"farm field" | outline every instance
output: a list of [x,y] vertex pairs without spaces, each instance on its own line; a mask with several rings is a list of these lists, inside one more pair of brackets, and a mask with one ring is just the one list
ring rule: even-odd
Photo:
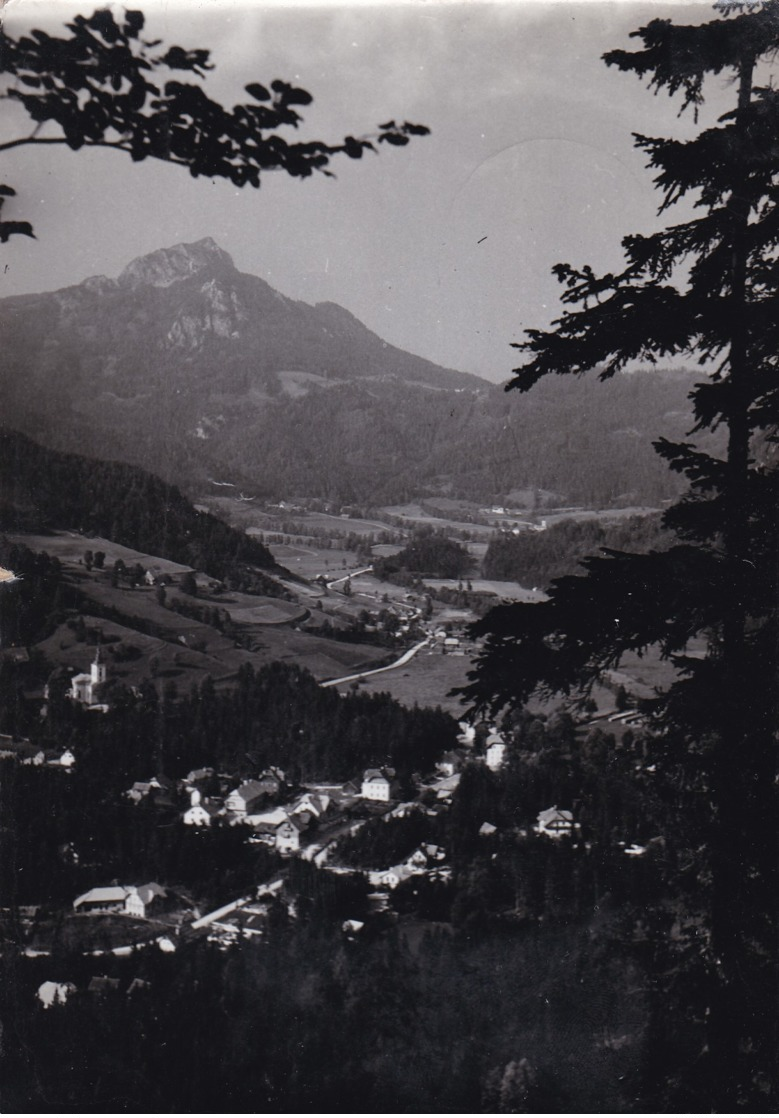
[[[545,596],[542,592],[522,587],[519,583],[514,582],[473,578],[469,580],[471,588],[474,592],[493,593],[498,598],[522,602],[535,602],[544,600]],[[444,587],[456,590],[462,580],[424,578],[424,584],[437,589]]]
[[11,532],[5,533],[7,538],[38,552],[44,551],[64,564],[80,566],[85,550],[102,551],[106,554],[105,565],[106,569],[110,568],[117,559],[122,559],[128,566],[139,562],[146,567],[153,566],[156,572],[174,575],[183,574],[191,568],[157,556],[151,556],[100,537],[89,537],[73,531],[53,531],[45,534],[31,534]]
[[[336,578],[347,573],[351,569],[357,569],[359,565],[353,552],[338,548],[326,548],[319,546],[313,540],[309,543],[280,544],[274,543],[266,544],[277,562],[294,574],[306,579],[314,579],[321,574],[328,578]],[[255,534],[249,530],[248,534]]]
[[[359,692],[372,694],[387,693],[404,705],[413,706],[416,702],[419,706],[440,707],[454,716],[461,716],[463,708],[459,699],[448,696],[448,692],[467,683],[466,674],[470,667],[470,659],[465,656],[442,654],[440,650],[432,651],[423,650],[404,666],[366,679],[358,688]],[[348,693],[351,685],[345,684],[338,687],[339,692]]]
[[[88,571],[79,562],[86,548],[95,544],[106,553],[106,565],[111,566],[116,557],[176,575],[189,569],[103,540],[95,540],[70,532],[36,536],[14,533],[10,538],[35,550],[47,550],[64,564],[66,579],[88,600],[119,615],[115,620],[102,619],[98,608],[87,623],[139,649],[140,656],[117,664],[117,676],[130,686],[149,676],[149,659],[157,658],[159,675],[187,688],[210,674],[216,683],[231,682],[242,663],[251,662],[256,668],[275,660],[299,663],[318,679],[331,678],[380,663],[386,656],[386,650],[372,645],[337,641],[294,629],[293,624],[307,615],[306,607],[280,599],[230,592],[211,596],[199,595],[192,603],[235,612],[235,622],[251,647],[243,649],[213,626],[183,615],[159,603],[154,588],[144,586],[132,590],[124,584],[113,588],[109,571]],[[82,644],[77,648],[71,631],[65,625],[41,645],[53,664],[83,669],[88,665],[94,649]],[[176,587],[168,588],[168,600],[176,594]],[[140,630],[151,629],[151,637]]]
[[495,529],[487,525],[433,516],[417,504],[410,503],[402,506],[389,506],[382,508],[380,512],[390,517],[399,519],[412,528],[416,525],[428,525],[454,531],[466,531],[482,539],[488,539]]

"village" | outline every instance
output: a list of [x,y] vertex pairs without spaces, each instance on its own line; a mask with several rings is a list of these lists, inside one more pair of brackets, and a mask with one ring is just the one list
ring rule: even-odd
[[[452,883],[452,865],[445,845],[421,840],[393,864],[356,865],[344,853],[345,840],[358,840],[364,826],[422,817],[434,823],[448,812],[465,768],[477,766],[499,775],[509,761],[509,738],[494,725],[460,723],[457,747],[439,758],[432,773],[401,782],[390,766],[370,767],[344,783],[296,781],[278,766],[239,775],[204,765],[175,779],[161,773],[145,775],[123,791],[124,799],[139,810],[146,809],[149,826],[159,821],[198,833],[226,827],[240,832],[246,845],[264,848],[277,857],[269,880],[213,909],[172,882],[108,882],[100,880],[72,900],[71,910],[57,914],[75,930],[70,946],[81,944],[83,955],[123,957],[149,945],[171,954],[201,937],[225,949],[242,940],[262,938],[279,907],[294,921],[298,901],[287,871],[291,860],[302,860],[331,875],[362,879],[365,894],[355,913],[342,919],[342,932],[348,939],[361,934],[368,920],[398,920],[392,897],[401,885]],[[529,829],[535,839],[578,845],[581,827],[569,807],[552,804],[538,813],[532,828],[516,827],[502,833],[490,817],[482,819],[477,832],[486,849],[495,849],[495,843],[527,840]],[[76,749],[47,749],[6,736],[0,737],[0,757],[23,766],[58,771],[66,781],[77,765]],[[52,954],[45,929],[55,914],[38,904],[20,906],[23,952],[33,959]],[[105,712],[107,705],[96,702],[107,671],[97,648],[89,672],[72,676],[69,698],[92,712]],[[623,732],[640,724],[640,714],[633,708],[603,711],[582,721],[580,733],[601,724]],[[37,994],[44,1007],[63,1001],[76,989],[72,984],[45,980]],[[115,989],[117,981],[97,974],[89,985],[92,993]],[[626,857],[645,855],[647,847],[623,839],[618,843]]]
[[[228,897],[223,889],[191,889],[172,877],[115,879],[100,873],[100,857],[89,862],[73,842],[61,843],[60,855],[76,869],[84,886],[67,901],[19,904],[17,928],[8,939],[10,910],[1,913],[8,945],[31,959],[61,958],[63,950],[97,961],[77,990],[104,996],[118,987],[108,962],[150,948],[171,956],[204,939],[222,951],[242,942],[261,941],[275,921],[297,921],[301,897],[295,867],[302,864],[355,892],[338,910],[342,935],[348,941],[412,919],[417,897],[438,891],[452,898],[458,866],[447,841],[450,814],[464,771],[482,770],[501,780],[512,760],[512,734],[494,723],[458,721],[456,746],[439,754],[431,770],[399,773],[377,752],[373,765],[353,771],[347,780],[302,780],[295,767],[280,763],[229,768],[207,761],[187,771],[138,770],[119,794],[133,815],[124,817],[131,830],[158,829],[201,837],[201,856],[210,857],[209,841],[227,833],[266,861],[252,885]],[[427,685],[443,701],[451,685],[461,683],[478,647],[469,633],[471,580],[428,579],[404,586],[378,580],[371,564],[333,550],[334,570],[312,540],[302,537],[278,550],[288,562],[293,549],[306,559],[304,579],[283,581],[289,600],[244,593],[201,572],[71,532],[52,533],[45,542],[96,613],[69,617],[46,642],[43,650],[52,669],[43,687],[26,690],[27,701],[39,704],[42,727],[61,706],[91,723],[125,704],[141,702],[151,682],[203,683],[212,673],[219,687],[232,686],[267,638],[275,650],[287,638],[321,643],[320,624],[341,625],[342,671],[336,659],[320,660],[318,686],[344,698],[390,691],[409,705]],[[577,848],[584,842],[574,800],[538,804],[532,818],[509,824],[488,810],[476,820],[476,833],[484,858],[529,839]],[[649,693],[633,680],[616,675],[583,710],[567,703],[581,739],[598,726],[618,739],[641,728],[644,720],[635,703]],[[42,742],[0,733],[0,760],[68,782],[85,764],[77,733],[60,749],[46,733]],[[42,1007],[64,1002],[78,987],[68,978],[46,977],[36,990]],[[627,833],[612,837],[617,851],[634,860],[648,850]],[[31,648],[8,646],[2,657],[26,669],[34,657]],[[146,980],[126,970],[122,978],[124,992],[137,994]],[[366,855],[362,839],[370,834],[374,845],[393,853]],[[457,720],[459,703],[447,699],[448,709]],[[378,555],[395,549],[378,544]]]

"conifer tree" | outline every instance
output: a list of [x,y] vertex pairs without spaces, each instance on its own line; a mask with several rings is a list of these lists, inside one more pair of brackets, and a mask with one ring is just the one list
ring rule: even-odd
[[[678,668],[677,680],[657,702],[657,720],[700,766],[697,785],[710,806],[702,880],[711,880],[708,899],[707,979],[702,1013],[707,1021],[706,1081],[712,1096],[701,1103],[716,1110],[766,1109],[776,1100],[777,918],[776,740],[777,688],[777,475],[774,450],[779,407],[779,95],[767,71],[779,45],[779,4],[721,6],[715,19],[694,27],[657,19],[634,33],[642,47],[609,52],[604,61],[681,100],[681,108],[698,114],[707,80],[721,75],[733,81],[733,107],[715,123],[686,141],[635,135],[662,197],[661,215],[684,197],[694,202],[695,216],[649,236],[624,237],[625,266],[618,274],[597,275],[590,267],[556,266],[565,310],[549,331],[531,330],[517,347],[528,357],[508,387],[526,391],[548,374],[583,374],[593,369],[605,380],[633,365],[677,358],[695,359],[704,371],[691,395],[696,433],[724,426],[728,438],[725,458],[707,454],[692,442],[654,444],[661,456],[690,482],[687,495],[665,514],[665,526],[677,534],[672,547],[642,555],[610,551],[583,561],[585,574],[554,580],[545,603],[499,607],[474,627],[486,640],[464,696],[478,709],[520,705],[538,688],[549,693],[586,688],[629,650],[644,652],[653,645]],[[704,636],[708,653],[701,660],[688,655],[689,641]]]

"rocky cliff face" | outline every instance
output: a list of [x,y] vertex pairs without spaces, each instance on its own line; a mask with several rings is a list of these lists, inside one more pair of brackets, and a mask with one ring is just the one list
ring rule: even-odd
[[184,279],[204,273],[213,276],[219,273],[236,271],[233,261],[229,254],[222,250],[210,236],[194,243],[177,245],[161,249],[132,261],[121,273],[117,283],[133,288],[145,285],[163,288]]
[[382,341],[345,309],[333,303],[310,305],[287,298],[258,277],[244,274],[211,238],[159,250],[131,262],[117,279],[97,276],[58,292],[0,300],[0,336],[3,340],[0,412],[5,423],[54,448],[136,463],[195,491],[210,477],[223,477],[276,497],[305,493],[347,503],[397,503],[426,492],[490,501],[516,488],[540,487],[575,503],[654,503],[670,494],[667,470],[654,459],[650,440],[660,434],[682,437],[688,421],[690,377],[613,382],[610,388],[561,378],[526,395],[510,395],[470,374],[444,369]]

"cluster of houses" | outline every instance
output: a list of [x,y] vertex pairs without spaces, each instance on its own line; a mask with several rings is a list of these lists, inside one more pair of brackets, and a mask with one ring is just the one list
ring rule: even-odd
[[44,747],[31,742],[27,739],[17,739],[9,735],[0,735],[0,759],[15,759],[19,764],[39,767],[44,766],[63,771],[71,771],[75,765],[76,759],[74,752],[69,748],[63,748]]
[[209,827],[217,819],[233,824],[241,824],[251,829],[250,841],[271,845],[283,855],[298,853],[311,833],[322,823],[334,821],[344,807],[364,800],[367,804],[388,805],[398,796],[399,786],[394,770],[387,768],[373,768],[366,770],[360,782],[348,782],[343,785],[318,785],[296,790],[282,769],[272,765],[257,776],[237,782],[227,775],[217,774],[213,768],[203,768],[191,771],[179,784],[162,775],[135,782],[125,795],[136,804],[148,798],[160,805],[174,808],[182,797],[189,798],[188,806],[179,812],[183,825],[201,828]]

